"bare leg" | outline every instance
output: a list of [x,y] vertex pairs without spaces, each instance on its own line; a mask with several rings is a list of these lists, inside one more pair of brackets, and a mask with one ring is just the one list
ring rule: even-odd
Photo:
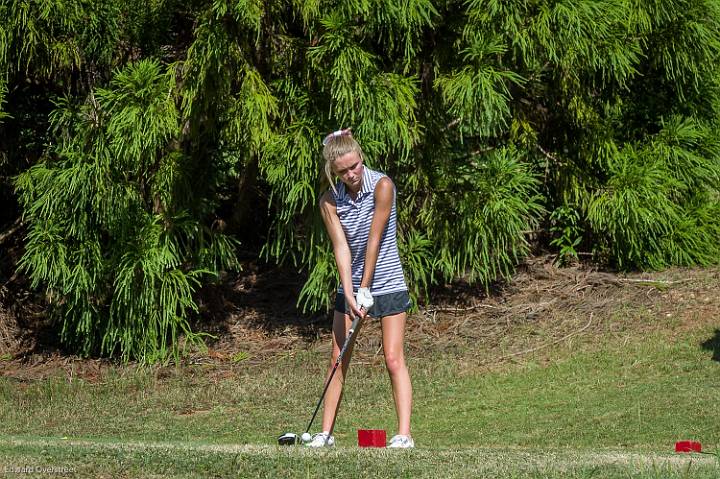
[[405,312],[395,315],[382,317],[383,346],[386,365],[391,381],[398,422],[398,434],[405,435],[410,435],[410,420],[412,405],[412,386],[404,355],[404,334],[407,314]]
[[[343,392],[344,379],[347,373],[354,345],[350,344],[343,357],[341,366],[339,367],[334,376],[325,396],[324,402],[322,426],[322,431],[332,431],[334,426]],[[334,366],[338,356],[347,336],[347,332],[351,324],[351,320],[349,315],[335,311],[333,321],[332,350],[329,367],[325,379],[326,382]],[[362,324],[361,322],[356,333],[356,338]]]

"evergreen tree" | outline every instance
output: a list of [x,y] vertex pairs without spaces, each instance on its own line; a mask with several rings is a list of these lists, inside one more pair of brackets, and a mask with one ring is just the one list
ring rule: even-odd
[[[328,131],[350,126],[366,151],[368,165],[390,173],[398,189],[400,247],[414,295],[421,298],[431,285],[462,278],[485,285],[511,275],[516,264],[530,252],[529,232],[538,231],[568,259],[581,248],[622,269],[715,263],[720,257],[720,148],[718,144],[720,4],[717,0],[397,0],[301,1],[215,0],[188,2],[50,1],[0,3],[1,108],[5,111],[3,154],[20,174],[15,184],[30,233],[21,267],[51,298],[66,341],[86,353],[98,352],[156,360],[178,351],[177,335],[199,339],[187,329],[197,287],[221,270],[236,267],[234,246],[261,238],[263,258],[295,264],[308,275],[298,304],[311,311],[329,307],[336,280],[333,257],[317,212],[317,199],[327,186],[321,180],[320,140]],[[27,96],[26,81],[43,87]],[[19,129],[20,112],[32,119]]]

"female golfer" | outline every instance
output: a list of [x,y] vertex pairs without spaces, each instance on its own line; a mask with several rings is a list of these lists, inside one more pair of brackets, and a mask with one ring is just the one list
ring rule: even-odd
[[[404,356],[404,332],[410,300],[399,257],[396,239],[395,186],[388,176],[364,166],[362,150],[349,129],[336,131],[324,139],[325,173],[332,187],[320,200],[321,213],[332,243],[340,280],[334,311],[331,361],[328,376],[334,365],[351,323],[352,317],[369,315],[381,319],[383,347],[386,366],[390,376],[398,422],[398,434],[391,439],[389,448],[410,448],[415,446],[410,434],[410,422],[412,399],[412,387]],[[312,447],[327,447],[335,444],[332,433],[352,352],[352,344],[343,358],[342,363],[328,388],[324,403],[322,432],[315,434],[308,445]]]

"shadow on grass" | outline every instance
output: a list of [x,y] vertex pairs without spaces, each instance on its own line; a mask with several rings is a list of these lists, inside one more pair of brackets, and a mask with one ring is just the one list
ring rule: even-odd
[[705,350],[713,351],[712,360],[720,362],[720,329],[716,329],[714,336],[701,344],[702,348]]

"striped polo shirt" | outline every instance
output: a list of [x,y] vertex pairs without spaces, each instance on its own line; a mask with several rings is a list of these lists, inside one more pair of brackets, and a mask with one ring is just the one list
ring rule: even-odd
[[[336,184],[337,194],[332,192],[336,205],[337,213],[351,251],[351,266],[353,290],[357,291],[360,286],[364,269],[366,250],[371,224],[375,209],[374,191],[378,181],[386,175],[363,165],[363,176],[361,189],[354,200],[347,191],[345,184],[340,181]],[[395,196],[394,194],[391,211],[387,224],[381,238],[379,252],[371,287],[372,296],[387,294],[407,290],[397,246],[396,211]],[[341,284],[338,290],[339,294],[344,294]]]

